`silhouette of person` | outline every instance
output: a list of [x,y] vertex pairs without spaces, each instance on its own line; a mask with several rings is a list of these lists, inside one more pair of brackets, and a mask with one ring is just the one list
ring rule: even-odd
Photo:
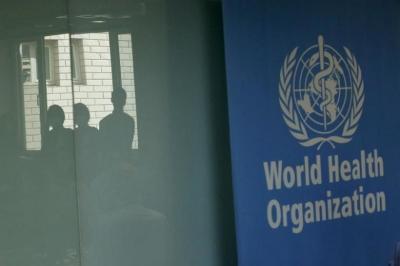
[[54,160],[55,166],[62,168],[58,168],[57,167],[58,171],[65,170],[72,170],[73,148],[73,133],[72,129],[65,128],[64,125],[65,118],[65,114],[63,110],[60,106],[56,105],[49,106],[47,113],[47,130],[45,138],[43,144],[42,151],[47,159]]
[[98,145],[98,136],[99,132],[97,128],[89,126],[90,114],[89,110],[87,106],[81,103],[74,104],[74,115],[75,133],[77,149],[78,149],[77,153],[83,153],[87,154],[91,156],[94,155],[96,149]]
[[102,155],[101,169],[95,179],[91,182],[85,197],[81,201],[85,201],[86,212],[81,215],[80,220],[83,227],[88,229],[82,230],[84,234],[82,245],[90,250],[90,256],[94,256],[92,259],[97,262],[92,265],[110,265],[102,259],[107,256],[99,255],[98,250],[106,245],[102,242],[106,237],[110,238],[106,241],[118,241],[113,234],[109,235],[110,227],[118,227],[118,223],[111,221],[106,217],[112,216],[111,212],[117,209],[122,209],[131,203],[133,183],[132,173],[127,170],[130,165],[129,159],[134,133],[134,119],[124,112],[127,96],[126,91],[122,88],[117,88],[112,92],[111,99],[113,106],[113,112],[101,120],[99,126],[99,138]]
[[126,91],[122,88],[117,88],[112,93],[111,101],[113,105],[114,109],[112,113],[104,118],[100,122],[100,133],[103,150],[103,153],[108,160],[118,160],[123,158],[127,158],[131,149],[132,142],[133,140],[135,123],[133,118],[124,112],[124,108],[127,96]]
[[76,185],[74,159],[74,142],[73,129],[64,128],[65,114],[62,108],[57,105],[53,105],[48,108],[47,115],[47,124],[46,133],[42,148],[42,152],[44,156],[43,165],[47,172],[46,177],[45,190],[47,201],[42,207],[47,213],[51,213],[44,222],[46,229],[50,233],[46,235],[46,242],[52,245],[48,247],[52,254],[61,257],[65,250],[76,247],[78,239],[77,226],[77,212]]
[[74,121],[75,127],[74,131],[75,135],[76,155],[77,159],[77,171],[79,175],[88,178],[95,174],[95,170],[97,166],[98,158],[99,132],[97,128],[89,126],[90,114],[89,110],[87,106],[81,103],[76,103],[73,108],[74,112]]

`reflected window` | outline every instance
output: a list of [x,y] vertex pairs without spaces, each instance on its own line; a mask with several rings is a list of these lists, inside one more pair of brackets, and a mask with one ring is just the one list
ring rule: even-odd
[[[36,114],[34,125],[41,124],[41,128],[45,128],[44,114],[47,108],[52,105],[59,105],[65,111],[65,127],[73,128],[73,112],[72,108],[74,103],[84,103],[90,111],[90,126],[99,128],[100,121],[114,110],[111,101],[111,91],[121,85],[127,93],[125,112],[131,116],[135,122],[134,139],[132,145],[133,150],[138,148],[138,138],[134,70],[134,57],[131,33],[121,34],[105,32],[94,33],[76,34],[72,35],[64,34],[48,36],[44,36],[43,59],[37,58],[37,46],[35,42],[21,44],[20,50],[21,58],[21,73],[24,84],[36,83],[35,89],[27,90],[27,85],[23,85],[23,90],[32,92],[32,96],[26,94],[24,101],[25,110],[24,117],[26,121],[31,111],[25,106],[33,106]],[[25,123],[25,138],[27,150],[40,150],[42,134],[41,130],[29,131],[30,123]],[[43,62],[43,77],[38,76],[37,62]],[[40,78],[45,80],[46,89],[40,90],[38,86]],[[40,109],[40,103],[44,106]],[[32,143],[35,138],[35,144]]]
[[22,76],[22,82],[25,83],[30,83],[37,82],[37,75],[36,54],[36,43],[34,42],[27,42],[20,45],[21,60]]
[[75,39],[71,39],[71,50],[72,54],[71,59],[71,64],[72,78],[74,83],[77,84],[83,84],[85,79],[84,78],[84,70],[85,68],[83,59],[82,61],[83,55],[83,40],[74,38]]
[[[37,67],[37,47],[36,42],[29,42],[21,45],[21,64],[22,68],[23,82],[37,83],[39,79]],[[57,41],[47,40],[45,43],[44,51],[45,65],[45,69],[46,79],[47,83],[55,83],[55,60],[54,56],[57,44]]]
[[49,84],[53,84],[56,82],[55,71],[55,52],[57,44],[57,42],[55,41],[46,41],[45,44],[45,51],[44,49],[45,57],[45,68],[46,82]]

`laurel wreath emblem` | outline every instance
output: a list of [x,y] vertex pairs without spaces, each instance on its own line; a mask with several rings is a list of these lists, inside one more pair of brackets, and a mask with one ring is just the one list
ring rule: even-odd
[[347,57],[347,61],[349,65],[351,74],[354,97],[352,97],[352,104],[349,116],[344,125],[340,136],[318,137],[310,138],[306,128],[299,118],[294,106],[292,94],[291,95],[292,87],[291,81],[296,63],[296,56],[298,48],[296,46],[286,57],[280,72],[279,93],[279,101],[283,114],[283,118],[294,138],[296,138],[302,146],[309,147],[316,145],[318,145],[317,149],[319,150],[323,144],[328,143],[335,149],[335,144],[344,144],[350,142],[358,127],[358,123],[362,115],[364,100],[364,82],[363,82],[361,69],[358,64],[356,59],[349,49],[344,47]]

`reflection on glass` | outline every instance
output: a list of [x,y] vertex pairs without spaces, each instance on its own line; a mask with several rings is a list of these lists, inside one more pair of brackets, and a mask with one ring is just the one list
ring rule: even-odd
[[[87,106],[91,114],[90,126],[98,128],[100,120],[110,113],[113,109],[111,98],[111,94],[116,84],[121,84],[127,93],[127,97],[126,112],[136,120],[136,110],[135,91],[133,67],[133,61],[132,42],[130,34],[118,34],[118,43],[114,44],[110,42],[110,33],[106,32],[98,33],[75,34],[70,37],[68,34],[54,35],[45,37],[45,68],[47,89],[46,90],[46,97],[40,97],[47,100],[47,107],[54,105],[60,105],[64,110],[66,115],[65,126],[69,128],[73,128],[73,122],[72,107],[73,103],[82,103]],[[112,62],[118,59],[113,57],[110,49],[119,50],[119,63]],[[132,147],[137,149],[138,145],[137,129],[135,127],[135,133]],[[113,72],[121,74],[119,76],[113,75]],[[27,72],[28,79],[32,75]],[[32,56],[35,61],[37,56]],[[40,133],[36,133],[38,139]],[[26,51],[29,55],[30,50]],[[115,78],[120,80],[112,80]]]
[[[109,252],[115,253],[119,248],[121,261],[145,261],[142,257],[159,238],[147,233],[148,245],[137,241],[144,229],[151,225],[162,232],[165,218],[162,214],[144,207],[141,203],[137,180],[133,174],[131,150],[138,147],[133,55],[131,34],[121,34],[109,32],[96,33],[44,35],[18,44],[18,57],[21,103],[18,110],[18,115],[21,121],[20,136],[23,140],[23,155],[16,159],[23,170],[21,174],[23,189],[16,187],[12,193],[23,197],[32,196],[32,200],[18,207],[22,212],[22,216],[12,218],[18,221],[23,217],[36,222],[34,228],[41,237],[34,236],[34,243],[28,245],[24,258],[25,262],[15,262],[15,256],[9,256],[5,261],[0,255],[0,261],[23,266],[28,260],[34,265],[57,265],[74,266],[79,264],[79,257],[87,259],[88,264],[93,263],[101,266],[101,260],[111,262],[115,256]],[[125,242],[120,239],[120,226],[136,225],[130,229],[131,240]],[[136,245],[138,253],[134,254],[121,247],[127,244]],[[32,238],[32,234],[16,234],[19,243]],[[81,235],[82,255],[79,248],[78,228],[84,231]],[[102,240],[114,238],[114,244],[109,246]],[[80,215],[81,223],[78,227],[78,215]],[[13,176],[18,175],[14,168]],[[112,215],[116,220],[109,220]],[[80,202],[76,202],[79,194]],[[103,230],[111,230],[108,234]]]
[[20,67],[21,87],[23,99],[23,114],[22,118],[24,122],[24,134],[25,150],[41,150],[41,126],[40,105],[38,76],[37,65],[37,42],[24,42],[19,45],[20,57]]
[[[82,103],[87,106],[91,114],[90,126],[98,128],[100,120],[110,113],[113,109],[111,94],[116,84],[120,84],[127,93],[127,101],[125,110],[135,121],[134,137],[131,148],[138,149],[138,143],[135,89],[133,66],[133,55],[131,34],[118,34],[118,42],[110,43],[110,32],[98,33],[76,34],[71,36],[64,34],[48,36],[44,36],[44,71],[45,75],[46,95],[39,91],[39,82],[41,78],[38,72],[38,63],[42,60],[37,52],[38,48],[37,42],[28,42],[20,44],[21,72],[22,87],[24,98],[24,110],[26,150],[41,150],[41,131],[42,124],[40,112],[40,102],[46,101],[45,106],[59,105],[65,111],[65,127],[73,129],[73,118],[72,109],[73,103]],[[117,58],[112,58],[111,48],[119,52]],[[119,74],[113,76],[113,72]]]
[[73,56],[72,64],[74,85],[74,102],[86,105],[90,113],[90,118],[89,125],[98,128],[100,120],[110,113],[112,106],[110,99],[113,88],[113,80],[111,64],[111,56],[109,35],[106,31],[101,33],[92,33],[71,35],[71,40]]
[[62,34],[58,35],[45,36],[44,41],[47,52],[45,53],[46,71],[46,77],[48,77],[46,84],[46,97],[41,98],[47,100],[46,105],[48,109],[50,106],[57,105],[61,107],[65,113],[65,119],[64,126],[67,128],[73,128],[73,116],[72,112],[73,100],[73,91],[71,79],[71,64],[70,43],[69,34]]
[[[0,23],[0,150],[0,266],[85,266],[138,265],[142,266],[211,265],[217,244],[214,209],[215,187],[214,180],[221,180],[224,161],[215,165],[225,153],[214,154],[213,144],[218,143],[218,151],[222,145],[211,136],[217,136],[211,128],[215,121],[220,129],[220,115],[212,116],[220,109],[208,98],[221,83],[208,76],[215,72],[209,70],[220,63],[207,65],[210,52],[206,36],[196,36],[196,23],[169,23],[176,18],[168,12],[175,10],[161,1],[139,1],[111,2],[95,6],[87,0],[38,5],[35,1],[29,1],[29,8],[20,9],[16,0],[15,6],[5,3],[1,10],[8,15]],[[137,109],[136,84],[141,84],[140,113]],[[147,119],[137,121],[140,114]],[[192,8],[181,8],[189,12]],[[173,29],[178,25],[181,30]]]

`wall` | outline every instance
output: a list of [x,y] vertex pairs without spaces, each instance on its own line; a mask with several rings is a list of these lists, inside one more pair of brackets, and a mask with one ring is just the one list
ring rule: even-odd
[[[48,35],[63,32],[65,25],[58,30],[47,28],[42,25],[59,25],[63,15],[69,14],[68,30],[72,32],[103,32],[109,30],[122,29],[133,34],[134,58],[136,104],[140,147],[132,153],[132,159],[122,168],[123,178],[119,178],[119,170],[111,169],[94,178],[94,183],[87,187],[77,171],[71,176],[60,176],[52,164],[39,157],[22,155],[21,160],[14,162],[11,176],[12,182],[6,179],[4,170],[0,169],[1,191],[9,191],[10,199],[5,203],[10,210],[0,229],[6,229],[10,236],[0,241],[0,265],[30,265],[53,266],[59,260],[61,265],[99,266],[113,260],[107,265],[216,266],[235,266],[235,240],[230,169],[230,163],[221,17],[221,11],[218,3],[196,0],[191,1],[175,0],[134,1],[126,0],[105,1],[75,0],[69,1],[68,12],[52,14],[61,7],[52,6],[52,1],[43,0],[45,4],[24,10],[28,26],[15,15],[15,22],[23,27],[6,33],[25,37],[34,32]],[[70,222],[70,226],[79,228],[81,240],[78,245],[63,249],[67,233],[73,231],[59,230],[53,221],[57,218],[69,218],[65,213],[66,205],[58,205],[67,179],[69,187],[79,188],[75,192],[79,202],[73,209],[81,214],[79,224]],[[111,89],[108,79],[102,79],[101,85],[76,85],[76,93],[83,93],[76,99],[99,104],[105,109],[95,110],[92,105],[93,123],[104,114]],[[59,63],[60,75],[66,82],[61,86],[48,86],[55,90],[65,88],[63,99],[49,99],[49,103],[61,103],[70,115],[71,102],[67,63]],[[122,193],[132,204],[124,204],[96,214],[96,227],[84,217],[117,200]],[[98,196],[88,208],[83,198],[90,196],[89,189]],[[92,47],[81,57],[89,61],[91,50],[102,49],[98,40],[98,47]],[[68,54],[68,50],[65,45],[59,55]],[[91,23],[93,20],[107,20],[102,24]],[[20,14],[18,10],[10,9],[8,14]],[[149,261],[158,259],[160,263],[151,265]],[[37,20],[36,14],[49,14]],[[71,256],[75,259],[72,263],[66,262]],[[132,69],[123,62],[121,66]],[[104,73],[92,71],[85,74]],[[103,91],[94,91],[95,86]],[[97,224],[104,221],[107,226]],[[92,93],[99,93],[96,99]]]

